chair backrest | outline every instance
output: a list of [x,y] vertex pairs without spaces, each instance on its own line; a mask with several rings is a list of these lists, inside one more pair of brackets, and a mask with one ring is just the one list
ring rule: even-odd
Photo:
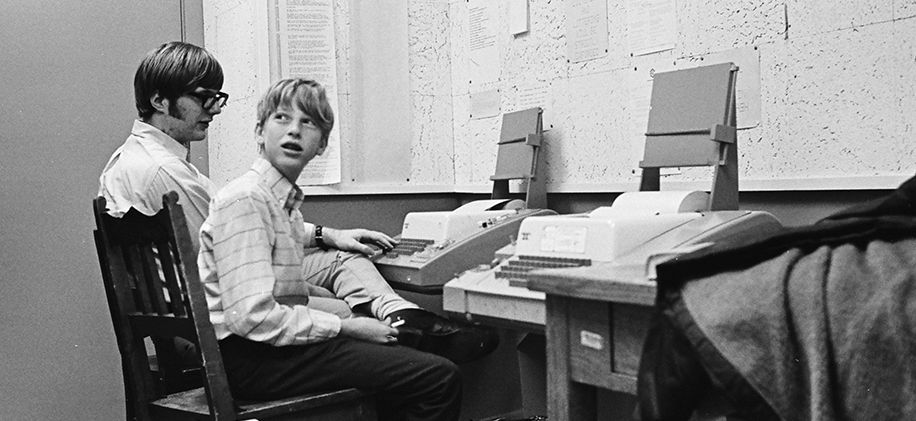
[[738,68],[732,62],[654,74],[644,156],[639,166],[643,169],[640,191],[656,191],[660,189],[660,168],[672,167],[713,166],[714,170],[708,210],[738,210],[738,188],[736,106],[735,84]]
[[542,113],[540,106],[508,113],[503,116],[497,155],[496,173],[490,177],[494,184],[491,198],[496,199],[509,199],[509,186],[508,181],[518,179],[523,180],[527,183],[525,200],[527,208],[536,209],[546,208],[546,184],[545,177],[538,175],[539,171],[543,171],[543,158],[539,151],[543,140]]
[[[179,372],[173,339],[177,336],[195,343],[203,371],[202,380],[213,419],[236,416],[235,404],[230,393],[216,337],[210,321],[205,295],[199,277],[195,253],[185,218],[176,193],[171,192],[163,196],[163,210],[149,217],[133,209],[119,219],[107,214],[105,198],[94,198],[93,205],[97,228],[94,233],[106,293],[122,363],[129,420],[149,420],[148,403],[174,391],[168,389],[169,378]],[[160,375],[152,372],[145,342],[147,336],[154,341]]]

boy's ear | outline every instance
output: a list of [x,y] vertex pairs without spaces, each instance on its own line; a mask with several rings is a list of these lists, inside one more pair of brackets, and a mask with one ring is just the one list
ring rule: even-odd
[[323,137],[321,143],[321,145],[316,154],[319,156],[323,154],[326,149],[328,145],[328,139],[327,137]]
[[259,153],[263,151],[264,147],[264,139],[262,135],[263,131],[261,126],[260,125],[256,125],[255,130],[256,139],[256,143],[258,150]]
[[170,101],[162,95],[157,91],[150,96],[150,103],[155,110],[164,114],[168,114],[169,110]]

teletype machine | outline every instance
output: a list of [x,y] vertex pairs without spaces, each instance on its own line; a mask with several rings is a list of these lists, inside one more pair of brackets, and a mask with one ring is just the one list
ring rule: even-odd
[[[654,78],[644,159],[639,163],[642,170],[640,191],[623,193],[609,206],[603,206],[584,214],[527,217],[519,227],[515,242],[497,251],[491,265],[478,265],[445,284],[443,291],[443,307],[447,312],[474,321],[519,325],[541,331],[545,323],[544,292],[526,289],[529,273],[536,275],[540,269],[561,268],[565,270],[606,265],[638,267],[639,282],[653,283],[655,265],[679,254],[698,249],[730,236],[765,234],[779,229],[782,225],[768,212],[738,210],[738,180],[734,85],[737,67],[730,63],[656,74]],[[660,191],[660,167],[714,166],[713,184],[710,191]]]
[[[441,294],[443,284],[461,272],[492,260],[495,251],[512,241],[522,221],[528,217],[552,215],[557,213],[546,208],[546,192],[544,178],[537,173],[543,169],[540,147],[543,140],[542,111],[539,107],[504,114],[503,118],[497,156],[496,174],[490,177],[493,183],[492,199],[473,201],[452,211],[408,213],[404,220],[398,246],[388,252],[376,255],[373,260],[382,275],[394,288],[428,294]],[[510,199],[509,180],[522,180],[526,186],[525,200]]]

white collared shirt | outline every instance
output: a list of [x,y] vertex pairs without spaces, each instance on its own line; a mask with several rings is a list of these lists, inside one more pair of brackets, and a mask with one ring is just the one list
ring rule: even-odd
[[99,179],[99,195],[105,197],[109,214],[120,218],[132,206],[143,214],[152,215],[162,209],[162,196],[169,191],[177,191],[179,198],[178,203],[182,205],[195,249],[199,249],[198,231],[207,215],[210,197],[214,189],[211,181],[187,160],[188,150],[181,144],[152,125],[137,120],[124,144],[115,151],[106,165]]

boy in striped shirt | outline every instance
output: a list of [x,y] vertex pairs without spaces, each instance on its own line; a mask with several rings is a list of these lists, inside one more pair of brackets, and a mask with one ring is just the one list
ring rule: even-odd
[[[243,398],[266,399],[344,387],[355,387],[378,392],[380,419],[417,420],[457,420],[461,397],[461,377],[454,362],[475,359],[492,351],[497,342],[492,331],[469,326],[457,326],[396,295],[364,255],[372,253],[366,241],[390,249],[396,242],[384,233],[367,230],[332,230],[304,222],[299,208],[304,195],[294,183],[307,163],[325,149],[334,118],[322,86],[306,79],[285,79],[273,85],[258,105],[257,131],[260,155],[247,173],[229,183],[211,200],[209,214],[201,229],[199,265],[211,315],[233,393]],[[308,284],[328,288],[352,307],[355,313],[371,316],[346,318],[308,307]],[[399,329],[391,326],[393,321],[421,335],[417,349],[398,344]]]

